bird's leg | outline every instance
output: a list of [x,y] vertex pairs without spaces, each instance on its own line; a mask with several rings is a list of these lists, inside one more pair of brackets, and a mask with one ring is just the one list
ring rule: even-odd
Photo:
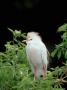
[[38,79],[37,78],[37,66],[34,66],[34,80]]
[[47,70],[46,69],[46,65],[44,63],[43,68],[43,79],[47,78],[46,77]]

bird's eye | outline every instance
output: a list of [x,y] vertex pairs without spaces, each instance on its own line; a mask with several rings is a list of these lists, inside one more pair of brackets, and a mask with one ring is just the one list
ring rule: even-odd
[[32,40],[31,38],[30,40]]

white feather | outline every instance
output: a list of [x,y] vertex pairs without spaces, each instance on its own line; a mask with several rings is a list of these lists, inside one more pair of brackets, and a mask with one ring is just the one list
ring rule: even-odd
[[[29,38],[27,38],[28,41],[27,40],[26,53],[27,53],[27,58],[28,58],[29,63],[34,74],[34,66],[37,66],[37,77],[38,77],[44,73],[42,73],[43,66],[45,64],[46,65],[46,70],[47,70],[47,64],[49,63],[47,62],[48,60],[47,60],[47,49],[44,43],[42,42],[42,40],[41,40],[40,36],[37,35],[37,34],[34,33],[34,35],[30,32],[30,36],[28,32]],[[32,35],[32,36],[31,36]],[[28,36],[27,37],[28,37]],[[29,39],[29,40],[28,39]]]

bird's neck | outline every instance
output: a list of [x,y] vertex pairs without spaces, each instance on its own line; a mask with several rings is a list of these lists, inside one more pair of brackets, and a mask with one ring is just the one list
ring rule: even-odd
[[27,40],[27,44],[31,44],[34,43],[32,44],[38,43],[36,44],[42,43],[42,41],[38,39],[33,40],[35,39],[33,39],[28,41]]

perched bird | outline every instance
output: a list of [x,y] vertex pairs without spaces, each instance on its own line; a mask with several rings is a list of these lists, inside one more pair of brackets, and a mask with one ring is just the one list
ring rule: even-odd
[[44,80],[46,78],[47,72],[47,67],[48,63],[47,56],[47,51],[48,53],[47,49],[40,36],[39,33],[35,32],[28,32],[26,39],[26,44],[27,42],[26,49],[27,58],[31,67],[32,73],[33,71],[34,77],[35,79],[39,79],[41,76]]

